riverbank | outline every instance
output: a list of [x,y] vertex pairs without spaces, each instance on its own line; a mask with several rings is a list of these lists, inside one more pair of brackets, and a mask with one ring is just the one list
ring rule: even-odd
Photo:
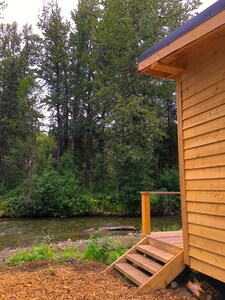
[[[66,240],[68,241],[64,241],[56,243],[52,242],[48,244],[52,247],[57,247],[57,248],[62,250],[68,248],[74,247],[76,248],[78,252],[83,252],[88,245],[94,240],[90,239],[84,239],[75,241],[71,241],[71,239]],[[126,235],[118,235],[114,236],[114,240],[116,240],[121,241],[124,247],[128,247],[128,246],[136,243],[142,238],[141,234],[133,233],[129,233]],[[19,252],[23,250],[31,250],[33,246],[28,246],[26,247],[18,247],[13,249],[11,248],[7,248],[0,251],[0,264],[4,264],[10,256]],[[105,240],[105,237],[103,237],[98,239],[98,242],[101,243]]]
[[[140,217],[76,217],[72,218],[55,218],[33,219],[0,219],[0,251],[9,248],[25,247],[31,245],[41,244],[47,238],[56,243],[70,239],[73,241],[84,240],[89,239],[90,232],[86,231],[92,228],[127,226],[132,226],[136,228],[141,228],[141,224],[142,222]],[[166,216],[164,217],[152,217],[151,219],[152,231],[170,231],[179,230],[181,227],[181,218],[173,216],[170,217]],[[113,232],[113,235],[124,235],[126,232]]]

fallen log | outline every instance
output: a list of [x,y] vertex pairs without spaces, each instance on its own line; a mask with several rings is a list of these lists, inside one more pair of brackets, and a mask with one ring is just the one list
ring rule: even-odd
[[222,297],[220,293],[209,283],[205,281],[197,282],[199,281],[195,278],[194,277],[194,282],[188,281],[187,285],[186,285],[188,290],[198,299],[203,300],[222,300]]
[[133,226],[116,226],[112,227],[105,227],[95,228],[91,228],[84,231],[87,232],[94,232],[96,231],[103,232],[120,231],[130,231],[139,232],[139,230]]
[[206,300],[206,295],[204,291],[202,289],[199,283],[196,279],[194,279],[194,283],[190,281],[188,281],[187,286],[186,284],[188,290],[192,293],[192,295],[196,297],[197,299],[202,300]]

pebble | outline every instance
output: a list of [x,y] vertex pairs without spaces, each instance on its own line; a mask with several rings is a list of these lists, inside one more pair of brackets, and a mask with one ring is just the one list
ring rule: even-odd
[[170,285],[171,289],[175,290],[176,289],[178,288],[178,285],[176,281],[172,281]]

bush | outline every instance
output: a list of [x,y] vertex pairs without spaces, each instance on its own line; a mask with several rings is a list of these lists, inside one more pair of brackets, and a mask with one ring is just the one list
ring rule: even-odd
[[[180,214],[180,196],[178,195],[152,195],[151,198],[151,211],[152,215],[176,215]],[[180,190],[179,183],[179,175],[177,169],[165,169],[159,176],[159,178],[157,182],[157,190],[162,191],[173,191],[177,192]]]
[[[178,215],[180,214],[180,196],[178,195],[152,195],[151,198],[151,213],[153,216]],[[161,190],[164,191],[166,190]]]
[[161,190],[161,189],[165,189],[167,191],[176,191],[176,192],[180,190],[179,175],[179,173],[177,169],[176,168],[173,168],[169,169],[164,169],[160,175],[157,183],[157,188]]
[[67,154],[62,158],[57,170],[45,170],[42,175],[34,175],[31,181],[10,192],[7,197],[6,213],[10,216],[15,217],[44,217],[67,216],[72,216],[88,214],[89,212],[93,212],[96,208],[96,200],[92,198],[82,185],[79,182],[77,178],[75,168],[71,160],[71,156]]
[[112,263],[127,251],[127,249],[122,245],[121,241],[117,241],[115,242],[110,238],[108,237],[103,240],[100,240],[99,237],[98,233],[96,233],[92,242],[88,245],[83,254],[84,259],[94,261],[98,261],[103,263],[110,264]]
[[88,193],[79,184],[74,174],[68,172],[65,174],[60,175],[57,171],[52,170],[50,171],[45,171],[42,176],[34,176],[32,180],[31,186],[26,186],[21,192],[21,189],[14,190],[8,197],[6,212],[9,216],[18,217],[41,217],[64,216],[73,216],[85,214],[92,210],[93,203],[93,199],[89,197]]
[[27,262],[36,261],[47,261],[52,260],[56,258],[56,250],[51,248],[49,245],[43,244],[42,245],[35,247],[31,250],[23,250],[11,256],[8,261],[9,265],[14,265]]

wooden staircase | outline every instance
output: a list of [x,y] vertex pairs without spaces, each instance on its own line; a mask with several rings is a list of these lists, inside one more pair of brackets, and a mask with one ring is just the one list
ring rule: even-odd
[[132,248],[104,271],[105,272],[110,270],[114,268],[124,275],[132,281],[139,286],[136,293],[147,293],[153,289],[165,288],[171,281],[183,271],[185,267],[183,255],[183,249],[178,247],[161,241],[148,236],[143,239]]

